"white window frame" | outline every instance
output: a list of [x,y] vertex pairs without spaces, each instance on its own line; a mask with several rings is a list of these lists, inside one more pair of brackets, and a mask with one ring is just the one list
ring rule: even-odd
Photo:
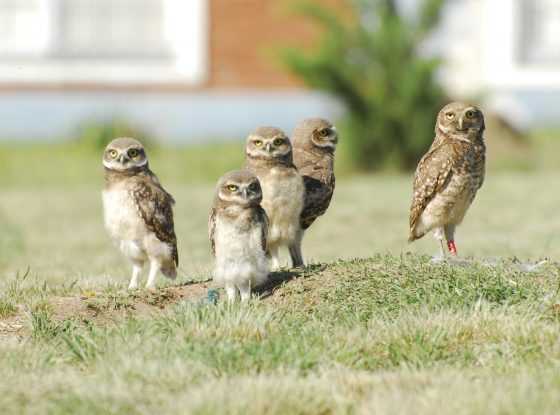
[[[16,57],[0,61],[0,83],[36,84],[41,83],[98,83],[120,85],[155,84],[179,84],[196,85],[206,81],[208,64],[208,0],[164,0],[164,35],[171,44],[174,58],[167,62],[151,62],[127,60],[118,61],[110,60],[59,60],[47,57],[49,46],[48,41],[44,53],[29,59],[29,56]],[[55,16],[56,0],[41,0],[41,7],[51,12],[44,14],[46,19],[47,37],[52,38]]]
[[519,0],[485,0],[486,13],[485,34],[484,38],[486,43],[486,75],[489,86],[499,88],[560,88],[560,67],[556,68],[546,65],[533,65],[520,63],[516,60],[517,34],[515,26],[519,20],[518,18],[521,11]]

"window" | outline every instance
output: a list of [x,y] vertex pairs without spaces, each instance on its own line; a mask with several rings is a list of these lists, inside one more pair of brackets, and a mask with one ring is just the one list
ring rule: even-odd
[[0,82],[12,81],[72,81],[130,83],[182,82],[197,83],[204,79],[206,70],[207,0],[0,0]]
[[486,13],[484,34],[485,64],[486,80],[491,87],[507,89],[534,88],[560,88],[560,2],[556,0],[484,0]]
[[44,4],[41,0],[0,0],[0,55],[4,57],[31,56],[35,56],[44,52],[47,47],[48,32],[47,11]]
[[73,59],[77,58],[132,59],[170,59],[172,52],[171,47],[165,39],[164,2],[160,0],[61,0],[59,4],[59,29],[54,49],[56,56]]
[[560,3],[556,0],[520,0],[520,4],[518,39],[518,50],[517,57],[520,64],[531,65],[553,65],[560,66]]

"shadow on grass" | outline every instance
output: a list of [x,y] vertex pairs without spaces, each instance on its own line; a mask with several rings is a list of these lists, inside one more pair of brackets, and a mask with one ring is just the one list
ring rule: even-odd
[[290,281],[297,278],[303,278],[322,271],[326,268],[326,264],[310,264],[303,268],[297,268],[271,272],[266,283],[260,286],[255,288],[254,292],[262,299],[272,296],[277,288]]

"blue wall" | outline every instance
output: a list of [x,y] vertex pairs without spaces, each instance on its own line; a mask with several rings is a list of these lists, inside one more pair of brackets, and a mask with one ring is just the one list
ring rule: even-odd
[[72,137],[79,123],[88,120],[101,120],[118,117],[145,128],[161,140],[179,142],[193,142],[208,139],[234,139],[243,138],[258,125],[273,125],[284,129],[289,133],[297,122],[303,118],[311,116],[337,117],[342,111],[335,101],[317,93],[296,91],[290,92],[253,92],[242,91],[238,92],[148,93],[122,92],[26,92],[0,94],[0,140],[49,140]]

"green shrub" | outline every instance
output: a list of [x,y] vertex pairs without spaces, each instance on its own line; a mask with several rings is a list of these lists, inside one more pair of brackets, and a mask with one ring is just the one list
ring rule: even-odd
[[438,21],[443,0],[423,0],[419,6],[416,19],[405,18],[398,9],[394,0],[346,0],[344,10],[335,10],[315,2],[307,0],[298,4],[298,12],[321,27],[321,35],[317,45],[311,50],[296,47],[283,49],[280,56],[289,69],[311,87],[324,91],[338,98],[348,111],[341,123],[342,142],[349,147],[348,152],[356,168],[363,170],[374,170],[390,166],[400,169],[412,168],[432,141],[435,116],[444,102],[444,94],[436,79],[436,73],[439,67],[439,59],[421,56],[419,49]]
[[78,126],[76,133],[76,140],[79,144],[91,149],[98,151],[103,150],[109,142],[118,137],[132,137],[137,139],[143,143],[147,147],[154,147],[154,141],[148,132],[139,126],[130,123],[124,120],[115,118],[107,121],[87,121]]

